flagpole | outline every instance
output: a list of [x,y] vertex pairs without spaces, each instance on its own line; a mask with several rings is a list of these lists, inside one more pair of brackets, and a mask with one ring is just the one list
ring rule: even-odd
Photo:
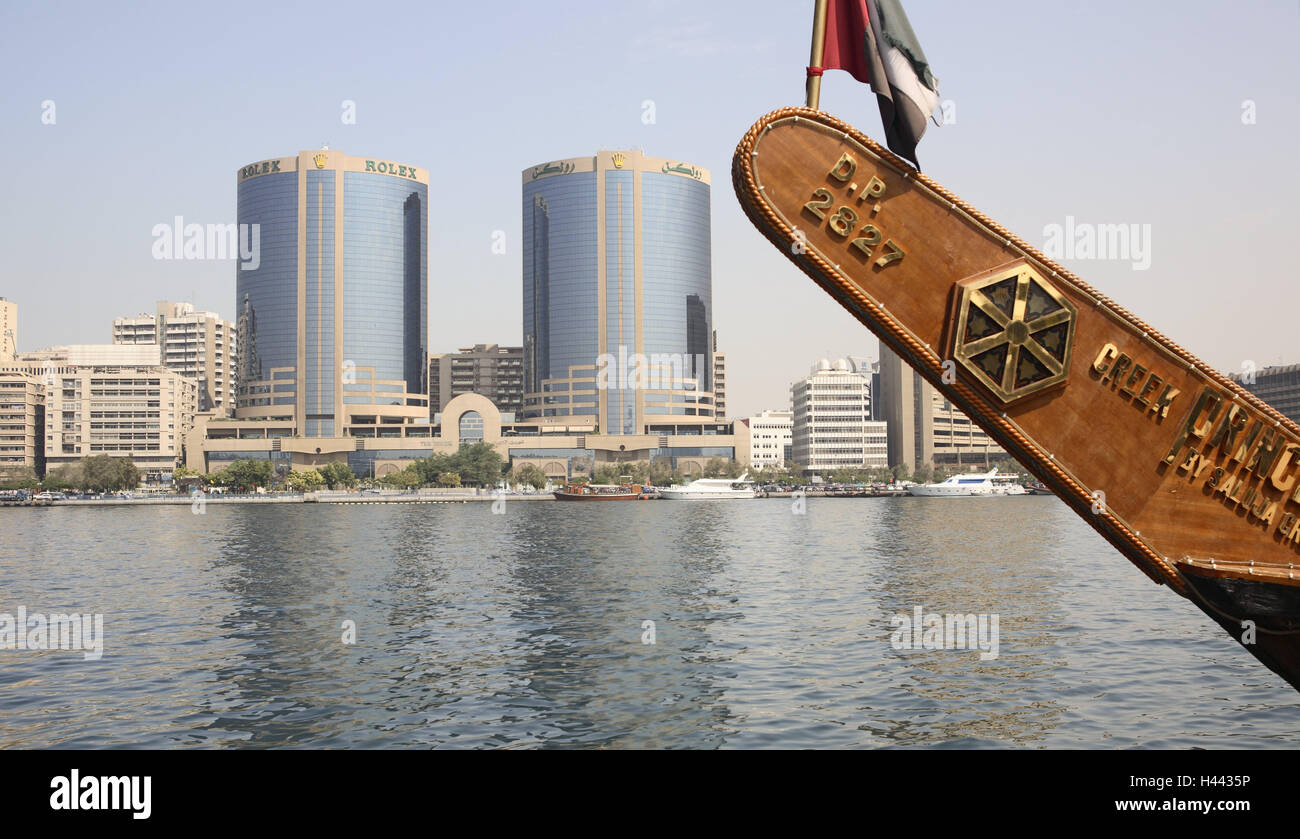
[[828,0],[816,0],[815,6],[810,55],[806,85],[806,105],[812,109],[818,109],[824,48]]

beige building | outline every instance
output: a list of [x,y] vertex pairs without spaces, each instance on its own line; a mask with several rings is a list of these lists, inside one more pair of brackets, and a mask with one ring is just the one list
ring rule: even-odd
[[888,424],[888,460],[891,467],[905,464],[913,472],[923,464],[954,466],[990,467],[1008,456],[999,445],[885,345],[881,343],[878,393],[874,395],[876,414]]
[[[726,354],[715,350],[713,354],[713,379],[715,415],[720,420],[726,419]],[[714,343],[716,348],[716,333]]]
[[154,482],[170,474],[180,458],[185,437],[190,430],[197,410],[198,390],[196,381],[160,366],[86,366],[67,365],[42,369],[46,387],[45,458],[47,471],[94,454],[131,459],[141,473],[142,482]]
[[20,354],[15,364],[42,376],[46,368],[110,365],[145,367],[160,365],[160,349],[157,345],[123,346],[108,344],[82,344],[57,346]]
[[0,297],[0,364],[7,363],[13,361],[17,354],[17,305],[3,297]]
[[494,403],[485,396],[469,393],[453,397],[443,408],[438,425],[379,426],[368,430],[354,427],[350,438],[295,438],[292,419],[268,420],[227,419],[200,414],[186,441],[186,466],[202,473],[215,472],[240,459],[267,459],[279,475],[336,462],[349,466],[358,476],[381,478],[433,453],[452,454],[463,444],[483,442],[492,445],[511,467],[533,463],[555,482],[588,477],[598,468],[641,461],[663,463],[688,475],[700,474],[711,458],[746,460],[749,449],[749,429],[738,423],[734,434],[698,435],[600,435],[558,431],[552,426],[526,422],[504,422]]
[[933,462],[937,465],[964,467],[969,466],[991,468],[998,461],[1008,457],[1003,448],[935,389],[927,385],[932,401],[931,411],[933,434]]
[[213,412],[219,415],[231,415],[234,408],[236,343],[235,326],[212,311],[195,311],[193,304],[158,300],[155,314],[142,313],[135,317],[116,318],[113,323],[113,345],[158,345],[163,366],[197,381],[199,388],[199,410]]
[[39,476],[44,472],[44,442],[42,438],[45,419],[45,390],[38,377],[18,370],[0,368],[0,478],[21,474],[28,470]]
[[501,413],[514,419],[522,407],[523,389],[523,347],[508,347],[495,344],[479,344],[472,347],[461,348],[455,353],[431,354],[429,369],[429,409],[431,420],[456,396],[465,393],[476,393],[491,399]]

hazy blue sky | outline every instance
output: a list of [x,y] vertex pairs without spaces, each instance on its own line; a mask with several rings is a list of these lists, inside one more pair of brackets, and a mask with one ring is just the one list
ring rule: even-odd
[[[721,348],[728,352],[731,415],[788,405],[788,385],[822,355],[877,355],[877,340],[763,240],[742,215],[730,186],[729,162],[737,140],[762,113],[801,101],[813,2],[742,0],[361,4],[18,3],[6,0],[0,10],[0,145],[3,154],[0,294],[20,304],[19,348],[110,340],[112,317],[151,310],[156,299],[190,300],[231,318],[234,308],[234,262],[154,261],[152,228],[178,215],[203,224],[235,221],[235,171],[246,163],[321,146],[408,162],[430,169],[431,352],[479,342],[518,343],[521,338],[520,170],[538,162],[628,146],[713,170],[713,301]],[[1300,361],[1296,194],[1300,191],[1299,4],[1295,1],[1097,3],[908,1],[905,6],[958,121],[929,131],[918,152],[926,172],[1036,245],[1044,242],[1044,226],[1066,222],[1150,224],[1150,268],[1135,272],[1127,261],[1065,261],[1068,266],[1218,368]],[[872,95],[841,72],[824,81],[822,106],[879,138],[882,133]],[[341,123],[341,101],[356,102],[356,125]],[[492,232],[507,232],[507,255],[492,254]],[[43,101],[54,100],[56,124],[41,124]],[[641,122],[646,99],[655,101],[655,124]],[[1246,99],[1254,101],[1254,124],[1242,123]]]

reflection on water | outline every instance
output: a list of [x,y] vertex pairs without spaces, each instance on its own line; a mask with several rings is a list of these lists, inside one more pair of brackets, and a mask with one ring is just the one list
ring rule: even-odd
[[[912,499],[880,507],[875,553],[883,559],[873,575],[886,628],[891,614],[910,614],[917,605],[927,613],[998,614],[1000,643],[997,660],[981,661],[977,652],[896,651],[907,665],[893,687],[916,712],[912,718],[889,714],[882,723],[868,724],[866,730],[904,745],[921,745],[934,739],[959,742],[1031,744],[1061,723],[1064,705],[1036,687],[1054,678],[1067,663],[1054,643],[1062,565],[1047,561],[1047,554],[1066,537],[1057,520],[1033,523],[1022,519],[1025,508],[1019,498],[971,498],[934,501]],[[964,713],[935,713],[943,708],[966,707]]]
[[[1188,603],[1150,582],[1053,498],[987,499],[808,499],[806,515],[793,515],[789,500],[601,504],[507,503],[506,515],[493,515],[491,505],[217,506],[195,516],[186,508],[0,510],[0,610],[101,612],[105,617],[105,655],[96,663],[67,652],[0,651],[0,747],[216,746],[285,747],[478,747],[1209,746],[1294,746],[1300,734],[1297,694],[1242,651]],[[894,650],[890,618],[921,606],[927,613],[998,614],[999,657],[987,662],[970,650]],[[344,643],[345,621],[355,626],[355,644]]]

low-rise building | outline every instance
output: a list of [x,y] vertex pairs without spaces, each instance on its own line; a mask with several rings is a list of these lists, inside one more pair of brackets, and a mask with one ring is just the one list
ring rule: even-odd
[[639,462],[663,464],[688,476],[701,474],[709,461],[715,458],[744,460],[750,444],[747,426],[725,427],[725,433],[606,435],[526,421],[506,422],[493,402],[483,395],[470,393],[451,398],[433,424],[376,425],[368,429],[352,425],[349,437],[295,437],[292,419],[233,419],[200,414],[186,440],[186,466],[201,473],[218,471],[234,461],[248,458],[270,460],[275,473],[314,468],[335,462],[346,464],[361,478],[382,478],[403,468],[414,460],[456,452],[462,444],[483,442],[492,446],[513,467],[528,463],[540,467],[554,482],[586,478],[601,468]]
[[755,468],[761,468],[773,466],[779,467],[793,459],[793,412],[788,410],[765,410],[759,414],[738,421],[748,427],[750,436],[749,465]]

